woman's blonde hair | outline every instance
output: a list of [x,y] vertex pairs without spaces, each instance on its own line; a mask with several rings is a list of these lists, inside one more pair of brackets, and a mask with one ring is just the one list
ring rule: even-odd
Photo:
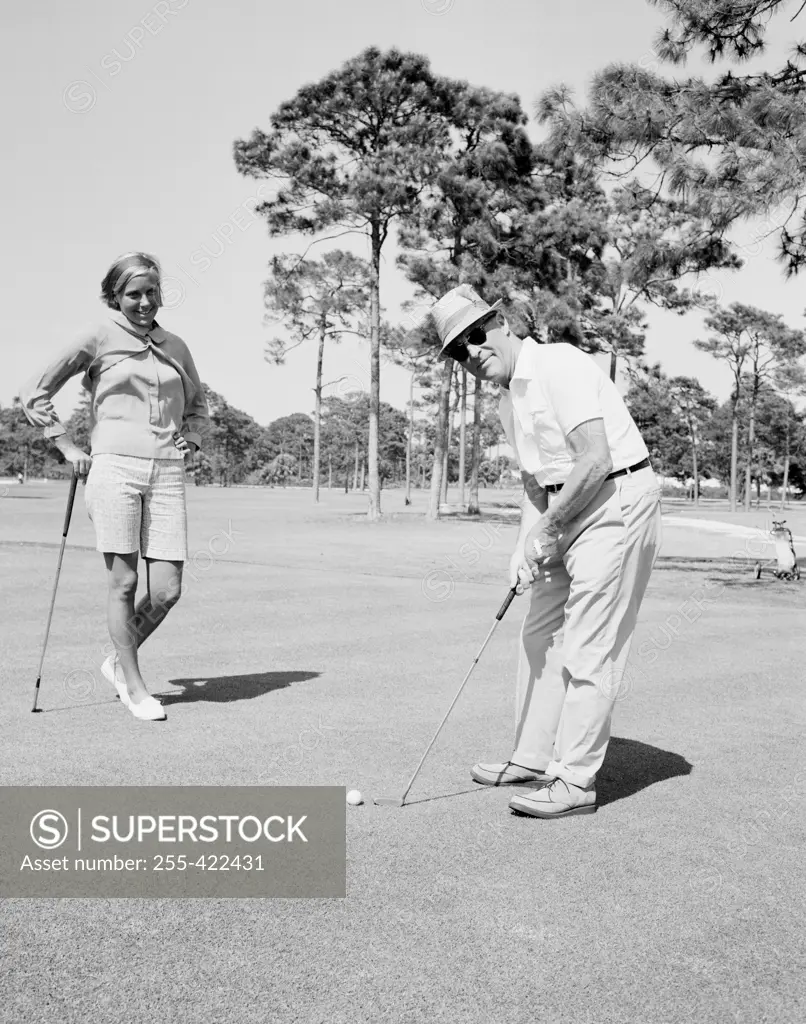
[[146,253],[140,252],[131,252],[118,257],[108,270],[101,284],[101,301],[111,308],[116,310],[120,309],[117,296],[121,289],[125,287],[131,278],[140,274],[151,272],[157,274],[157,295],[159,304],[162,305],[161,282],[161,268],[156,258]]

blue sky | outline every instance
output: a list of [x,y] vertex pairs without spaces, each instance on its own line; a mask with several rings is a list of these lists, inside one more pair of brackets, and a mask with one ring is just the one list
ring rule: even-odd
[[[504,5],[488,0],[304,0],[292,3],[233,0],[225,6],[208,0],[73,0],[46,0],[35,5],[16,5],[5,17],[3,137],[5,156],[0,263],[6,294],[7,329],[3,332],[0,403],[8,405],[21,384],[87,324],[104,316],[97,298],[101,278],[112,260],[124,251],[140,248],[158,255],[165,271],[168,303],[159,320],[189,343],[204,381],[263,424],[296,411],[311,412],[315,356],[313,345],[296,349],[281,368],[263,361],[263,347],[270,334],[262,321],[262,286],[271,254],[296,248],[291,240],[269,240],[264,224],[250,213],[258,184],[235,173],[231,143],[268,124],[269,114],[303,84],[317,80],[369,45],[427,54],[435,71],[519,95],[529,115],[541,91],[564,80],[582,96],[592,72],[610,61],[653,63],[652,40],[663,19],[643,0],[508,0]],[[748,265],[737,274],[716,274],[705,284],[725,302],[745,301],[783,314],[791,326],[804,327],[804,281],[786,282],[769,245],[758,242],[762,227],[750,225],[738,232]],[[702,333],[701,317],[654,314],[646,354],[672,374],[694,374],[722,399],[730,389],[729,373],[691,345]],[[325,353],[325,380],[347,377],[341,387],[367,387],[368,343],[347,339]],[[411,290],[396,270],[391,248],[382,275],[382,304],[391,320]],[[403,407],[408,393],[404,372],[386,364],[382,370],[382,399]],[[789,43],[786,16],[777,18],[769,55],[760,62],[774,64]],[[66,387],[54,403],[63,416],[69,415],[80,390],[77,380]]]

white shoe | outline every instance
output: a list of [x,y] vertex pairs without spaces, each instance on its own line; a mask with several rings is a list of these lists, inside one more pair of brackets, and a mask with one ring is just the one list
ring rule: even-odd
[[152,696],[148,696],[136,704],[129,700],[127,705],[132,714],[140,720],[153,721],[163,720],[167,719],[167,715],[163,707],[159,701]]
[[112,653],[106,658],[101,667],[102,674],[115,688],[124,707],[129,707],[129,700],[127,686],[122,672],[119,667],[118,657],[116,653]]

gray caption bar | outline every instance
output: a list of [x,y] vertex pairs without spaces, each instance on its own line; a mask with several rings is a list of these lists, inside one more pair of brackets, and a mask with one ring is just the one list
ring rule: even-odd
[[0,787],[0,827],[4,840],[0,856],[0,897],[7,898],[268,898],[342,898],[346,896],[346,792],[344,787]]

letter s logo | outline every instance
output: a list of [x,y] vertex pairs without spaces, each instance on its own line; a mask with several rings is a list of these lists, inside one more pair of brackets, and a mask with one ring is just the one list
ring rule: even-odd
[[51,809],[38,812],[32,819],[30,827],[30,835],[36,845],[44,849],[51,850],[60,846],[66,839],[69,831],[67,821],[60,812]]

